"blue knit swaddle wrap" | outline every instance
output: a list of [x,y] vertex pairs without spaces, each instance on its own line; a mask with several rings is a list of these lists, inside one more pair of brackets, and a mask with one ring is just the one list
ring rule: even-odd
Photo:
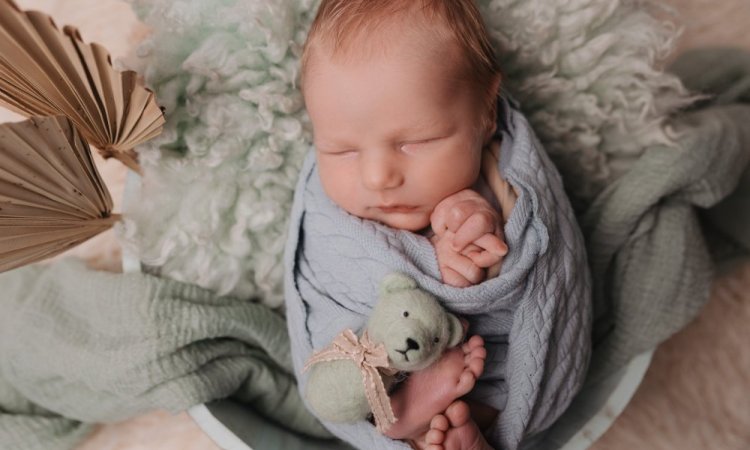
[[[442,283],[434,249],[427,237],[352,216],[333,203],[323,192],[312,151],[306,159],[296,191],[285,258],[285,295],[295,371],[303,391],[307,377],[300,371],[313,351],[325,347],[345,328],[362,330],[376,301],[379,283],[387,273],[398,271],[412,276],[422,288],[439,298],[447,309],[470,320],[469,334],[479,334],[486,340],[487,356],[485,369],[471,395],[501,411],[489,433],[490,443],[499,448],[515,449],[525,437],[545,429],[562,413],[583,383],[590,353],[591,299],[590,276],[582,237],[559,176],[527,122],[511,101],[500,97],[498,131],[502,140],[499,168],[501,176],[514,186],[519,196],[504,229],[509,250],[499,276],[474,286],[459,289]],[[406,444],[381,436],[369,422],[349,424],[324,423],[336,435],[361,449],[409,448]]]

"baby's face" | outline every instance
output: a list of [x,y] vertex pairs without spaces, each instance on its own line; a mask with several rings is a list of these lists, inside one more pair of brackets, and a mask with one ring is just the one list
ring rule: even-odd
[[447,196],[469,187],[476,181],[480,169],[481,151],[487,132],[478,126],[484,113],[483,103],[464,81],[457,81],[457,65],[437,52],[432,56],[418,55],[406,49],[415,47],[406,45],[363,58],[332,58],[320,51],[313,54],[309,70],[305,77],[305,101],[312,122],[319,172],[323,188],[331,199],[350,214],[383,223],[394,228],[416,231],[430,225],[430,215],[437,204]]

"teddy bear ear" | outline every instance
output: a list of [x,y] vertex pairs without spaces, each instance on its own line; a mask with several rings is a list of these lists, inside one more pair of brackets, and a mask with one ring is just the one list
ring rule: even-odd
[[417,282],[412,278],[406,275],[399,273],[392,273],[385,276],[381,282],[380,287],[380,295],[383,296],[399,291],[417,289]]

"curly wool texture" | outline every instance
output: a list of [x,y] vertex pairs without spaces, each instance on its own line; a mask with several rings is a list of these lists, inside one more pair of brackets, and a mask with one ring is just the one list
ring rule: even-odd
[[[244,0],[200,1],[130,0],[140,18],[154,30],[125,64],[143,73],[166,111],[167,121],[163,135],[138,149],[145,176],[141,192],[118,229],[123,244],[145,264],[158,267],[162,275],[232,295],[256,299],[276,308],[282,304],[282,257],[295,181],[312,136],[297,83],[301,48],[319,0]],[[671,142],[662,124],[670,113],[692,101],[677,78],[655,69],[655,63],[671,49],[676,31],[634,3],[608,0],[478,0],[496,47],[505,77],[505,87],[520,103],[564,178],[575,207],[581,211],[606,184],[621,173],[647,146]]]
[[133,203],[119,233],[125,245],[145,264],[159,267],[160,274],[215,290],[219,293],[258,299],[275,308],[283,302],[281,283],[283,275],[281,261],[286,235],[287,217],[299,168],[311,140],[300,92],[296,86],[299,52],[306,36],[300,25],[310,23],[313,8],[310,2],[274,1],[160,1],[136,0],[131,2],[143,21],[155,29],[126,64],[143,73],[149,85],[157,92],[159,104],[165,108],[168,121],[163,134],[138,150],[145,177],[139,199]]
[[507,88],[519,101],[531,124],[564,178],[566,189],[577,211],[581,212],[604,186],[627,170],[644,149],[654,145],[675,145],[663,125],[670,114],[696,100],[685,89],[679,79],[656,68],[657,63],[669,54],[679,33],[671,23],[660,21],[650,12],[645,2],[613,0],[563,0],[552,2],[541,0],[480,0],[480,6],[497,49]]

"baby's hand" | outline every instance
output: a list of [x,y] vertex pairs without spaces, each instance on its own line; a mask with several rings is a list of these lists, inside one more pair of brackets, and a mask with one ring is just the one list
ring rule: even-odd
[[441,235],[434,234],[430,239],[434,246],[442,279],[444,283],[457,287],[467,287],[479,283],[485,279],[486,274],[484,269],[479,266],[469,257],[453,250],[453,238],[456,236],[450,231],[446,231]]
[[447,197],[437,205],[431,216],[431,225],[435,235],[432,239],[437,255],[443,281],[454,286],[463,287],[484,281],[485,269],[500,263],[508,250],[503,238],[502,220],[499,214],[483,197],[473,190],[467,189]]

